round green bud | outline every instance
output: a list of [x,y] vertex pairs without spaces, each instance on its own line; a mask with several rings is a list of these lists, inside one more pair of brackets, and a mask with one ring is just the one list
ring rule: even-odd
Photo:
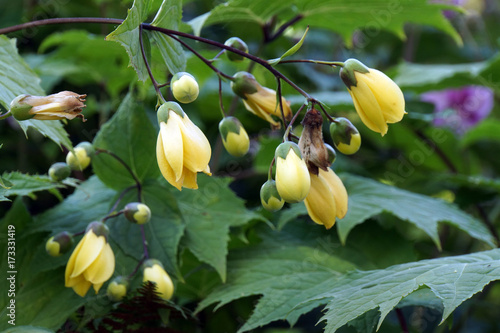
[[175,99],[182,103],[186,104],[195,101],[199,94],[199,87],[197,82],[195,78],[190,74],[186,72],[179,72],[174,75],[171,81],[170,87]]
[[[243,52],[248,53],[248,47],[246,43],[244,41],[237,37],[230,37],[224,44],[227,46],[229,46],[237,49]],[[239,62],[243,61],[246,58],[241,55],[226,50],[226,53],[225,51],[227,57],[230,61]]]
[[234,81],[231,82],[231,87],[234,93],[241,98],[246,99],[246,95],[253,94],[258,91],[258,84],[254,76],[247,72],[237,72],[233,77]]
[[57,162],[50,167],[48,173],[49,176],[53,181],[57,182],[61,181],[65,179],[70,175],[71,171],[70,167],[65,163],[63,162]]
[[359,149],[361,144],[361,137],[356,127],[346,118],[341,117],[335,119],[335,122],[332,122],[330,126],[330,133],[335,146],[340,152],[344,154],[349,155],[356,153]]
[[126,296],[128,288],[129,288],[129,283],[127,278],[122,276],[117,276],[119,277],[114,278],[108,286],[107,289],[107,295],[110,300],[114,302],[116,302],[120,301]]
[[61,255],[67,252],[72,248],[73,244],[73,237],[68,232],[64,231],[52,237],[47,241],[45,246],[47,253],[51,256],[56,257]]
[[150,220],[151,216],[151,212],[148,206],[139,202],[131,202],[126,205],[124,209],[124,214],[127,219],[131,222],[138,224],[145,224]]
[[27,104],[23,102],[26,97],[30,96],[31,95],[24,94],[16,97],[10,104],[10,111],[15,119],[19,121],[26,120],[33,118],[35,115],[30,113],[30,110],[34,107],[31,105]]
[[279,210],[283,207],[285,201],[281,197],[278,192],[276,186],[276,182],[273,180],[269,180],[263,184],[260,191],[260,195],[262,206],[267,210],[271,212],[275,212]]
[[73,150],[73,152],[69,151],[66,157],[66,162],[70,168],[74,170],[78,170],[82,171],[89,166],[92,158],[95,154],[95,150],[90,142],[80,142]]

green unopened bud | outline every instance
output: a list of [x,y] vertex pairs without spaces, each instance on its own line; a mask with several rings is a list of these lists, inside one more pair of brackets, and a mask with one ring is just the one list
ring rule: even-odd
[[129,283],[127,278],[123,276],[119,276],[115,278],[114,278],[107,288],[107,295],[110,300],[116,302],[120,301],[126,296],[128,288],[129,288]]
[[285,201],[280,196],[276,187],[276,182],[273,180],[269,180],[263,184],[260,191],[260,195],[262,206],[267,210],[271,212],[275,212],[279,210],[283,207]]
[[349,59],[344,62],[344,66],[341,68],[339,73],[341,78],[345,85],[349,88],[352,86],[357,86],[357,80],[355,77],[355,71],[361,73],[369,73],[369,68],[359,61],[355,59]]
[[89,224],[86,229],[85,233],[92,232],[97,236],[104,236],[107,240],[109,233],[109,228],[103,223],[98,221],[94,221]]
[[246,95],[257,93],[259,85],[253,75],[247,72],[238,72],[233,76],[234,80],[231,83],[231,87],[234,93],[238,96],[244,99],[247,99]]
[[10,104],[10,110],[14,118],[19,121],[26,120],[33,118],[35,115],[29,112],[32,108],[32,105],[30,105],[26,103],[24,103],[24,99],[31,95],[24,94],[16,97]]
[[244,155],[248,152],[250,143],[248,135],[241,123],[237,118],[233,117],[224,117],[219,124],[219,130],[222,138],[223,144],[228,153],[236,157],[240,157]]
[[[237,37],[230,37],[224,44],[227,46],[229,46],[237,49],[243,52],[248,53],[248,47],[246,43],[244,41]],[[238,54],[228,51],[225,52],[230,61],[238,62],[242,61],[246,58]]]
[[171,84],[171,90],[176,100],[182,103],[186,104],[195,101],[199,94],[199,87],[197,82],[195,78],[190,74],[186,72],[179,72],[172,77]]
[[335,146],[340,152],[344,154],[349,155],[356,153],[359,149],[361,144],[361,137],[357,128],[347,119],[342,117],[340,118],[336,118],[335,122],[332,122],[330,126],[330,133],[333,140]]
[[47,253],[51,256],[56,257],[61,255],[67,252],[72,248],[73,244],[73,238],[68,232],[64,231],[52,237],[47,241],[45,246]]
[[178,103],[170,101],[163,104],[158,108],[157,115],[158,123],[164,122],[167,123],[169,116],[169,111],[173,111],[183,118],[185,114],[182,108]]
[[130,221],[134,223],[141,224],[145,224],[150,220],[151,216],[151,212],[148,206],[139,202],[131,202],[126,205],[124,209],[124,214],[126,218]]
[[325,146],[327,150],[328,154],[328,160],[331,166],[332,163],[333,164],[336,159],[336,152],[333,147],[328,144],[325,143]]
[[57,162],[50,167],[48,173],[49,177],[54,181],[58,182],[63,180],[65,179],[70,175],[71,171],[70,167],[65,163],[63,162]]
[[80,142],[74,149],[74,153],[70,151],[66,157],[66,162],[71,169],[75,170],[79,170],[81,171],[88,167],[94,154],[95,154],[95,150],[91,143],[87,142]]

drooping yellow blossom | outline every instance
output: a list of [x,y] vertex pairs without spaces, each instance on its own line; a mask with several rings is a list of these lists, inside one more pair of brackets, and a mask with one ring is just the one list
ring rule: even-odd
[[276,187],[281,198],[287,202],[292,203],[300,202],[307,196],[311,184],[308,169],[301,155],[298,145],[292,142],[284,142],[278,146],[275,153],[276,165]]
[[240,157],[244,155],[248,152],[250,144],[249,136],[239,120],[234,117],[224,117],[219,124],[219,131],[222,138],[223,145],[229,154],[236,157]]
[[318,175],[311,174],[311,188],[307,196],[304,201],[309,215],[314,222],[323,225],[329,230],[335,223],[336,217],[340,219],[346,215],[348,206],[348,197],[347,192],[340,178],[329,167],[328,172],[320,169]]
[[158,109],[158,118],[160,129],[157,142],[156,152],[159,168],[164,178],[172,185],[180,190],[184,187],[194,189],[198,189],[197,180],[197,172],[203,172],[211,176],[208,164],[211,156],[211,147],[204,133],[195,125],[191,121],[178,104],[174,102],[166,102]]
[[351,96],[356,110],[364,124],[370,129],[383,135],[387,133],[388,127],[387,123],[395,123],[401,121],[405,113],[405,102],[403,94],[399,86],[386,75],[378,70],[367,67],[356,59],[348,59],[340,71],[340,76],[346,85]]
[[68,91],[63,91],[58,93],[46,96],[34,96],[25,94],[16,97],[10,104],[10,110],[13,116],[18,120],[36,119],[43,120],[73,119],[78,117],[85,121],[85,119],[81,113],[83,108],[87,106],[84,104],[86,95],[82,95]]
[[89,225],[84,236],[78,244],[69,259],[66,267],[65,276],[65,287],[71,287],[79,296],[84,297],[92,285],[96,293],[97,293],[104,283],[112,276],[115,266],[115,259],[114,254],[107,240],[108,229],[102,222],[92,222]]
[[174,290],[173,282],[159,261],[154,259],[148,259],[144,264],[143,278],[143,282],[152,281],[156,286],[156,290],[160,295],[161,298],[168,300],[172,297]]
[[[269,122],[273,127],[278,128],[280,127],[280,123],[273,119],[271,115],[282,119],[282,115],[280,107],[277,101],[277,95],[276,91],[262,86],[258,83],[253,75],[247,72],[238,72],[233,76],[234,80],[231,84],[232,89],[235,94],[242,98],[246,109],[261,118]],[[289,102],[283,97],[281,97],[281,103],[285,120],[289,121],[292,117],[292,113]]]

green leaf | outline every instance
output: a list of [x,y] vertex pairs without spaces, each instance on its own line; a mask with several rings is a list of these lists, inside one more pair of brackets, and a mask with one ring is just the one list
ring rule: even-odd
[[437,228],[439,222],[445,222],[466,232],[472,237],[482,241],[493,247],[495,246],[495,241],[488,229],[477,219],[463,212],[454,205],[441,200],[403,190],[368,179],[356,176],[344,174],[342,178],[349,194],[349,207],[347,215],[336,223],[340,238],[344,243],[351,229],[370,218],[383,212],[388,212],[403,220],[410,222],[430,236],[440,249],[440,242]]
[[352,255],[339,256],[340,244],[324,234],[324,229],[302,223],[303,226],[289,225],[286,230],[276,232],[266,227],[261,228],[259,234],[262,241],[256,245],[248,248],[232,251],[229,258],[227,283],[217,288],[199,304],[198,311],[214,303],[218,303],[215,310],[236,299],[253,295],[263,295],[259,300],[251,316],[237,332],[245,332],[279,319],[285,319],[292,325],[296,322],[299,316],[319,306],[321,301],[298,311],[293,311],[295,306],[312,295],[327,291],[341,275],[357,267],[346,259]]
[[[151,210],[151,219],[148,223],[144,225],[145,235],[148,242],[148,248],[150,257],[161,261],[169,274],[174,274],[181,278],[177,260],[177,253],[180,240],[184,233],[185,226],[175,198],[170,191],[156,181],[144,185],[142,190],[143,194],[144,202]],[[132,223],[121,216],[109,222],[110,233],[111,237],[120,247],[124,253],[134,258],[138,261],[143,257],[143,248],[142,239],[140,236],[140,226]],[[131,193],[124,197],[122,201],[123,205],[129,202],[137,200],[136,193]]]
[[[6,36],[0,36],[0,103],[5,109],[9,110],[11,101],[20,94],[45,95],[44,91],[40,86],[40,80],[33,71],[20,56],[16,47],[16,39],[8,39]],[[18,122],[27,136],[28,129],[32,128],[38,131],[43,135],[49,138],[60,146],[62,145],[69,149],[73,149],[67,134],[60,121],[37,120],[32,119]]]
[[[152,40],[155,41],[158,46],[163,59],[170,73],[174,74],[185,70],[186,64],[186,58],[182,46],[171,38],[162,33],[155,31],[151,31]],[[182,0],[164,0],[152,23],[151,24],[158,27],[174,30],[178,30],[181,22],[182,14]]]
[[16,327],[5,329],[7,330],[2,331],[2,333],[18,333],[16,332],[23,333],[51,333],[55,332],[53,330],[49,330],[45,328],[41,327],[27,326],[16,326]]
[[130,63],[129,65],[133,67],[137,73],[139,80],[146,81],[149,77],[145,63],[142,56],[139,38],[140,30],[139,26],[147,19],[152,0],[134,0],[132,7],[128,11],[126,19],[111,33],[106,38],[106,40],[115,41],[121,44],[125,49],[130,59]]
[[490,281],[500,280],[500,249],[495,250],[460,256],[434,259],[393,266],[386,269],[363,272],[359,271],[351,272],[339,279],[328,292],[322,293],[299,305],[298,307],[309,306],[308,302],[329,302],[325,308],[327,311],[320,321],[327,321],[325,332],[334,332],[348,322],[373,309],[380,310],[379,328],[386,315],[405,297],[421,287],[429,287],[436,297],[442,300],[443,308],[443,315],[441,323],[463,302],[482,290]]
[[[461,39],[448,20],[442,14],[442,9],[450,6],[431,4],[426,0],[393,2],[388,2],[384,0],[363,0],[346,2],[341,0],[299,0],[270,2],[266,0],[233,0],[219,5],[212,10],[208,16],[205,13],[202,21],[199,17],[194,19],[196,23],[190,25],[198,27],[202,24],[206,26],[218,23],[235,22],[246,22],[263,25],[276,15],[280,17],[282,21],[287,21],[298,15],[303,17],[295,26],[309,26],[313,28],[323,28],[339,33],[345,40],[350,47],[352,36],[355,30],[364,28],[372,34],[381,30],[391,31],[400,37],[404,37],[404,25],[408,22],[432,26],[450,35],[457,43],[461,44]],[[370,35],[366,34],[361,38],[370,39]]]
[[[93,143],[94,147],[111,151],[123,160],[130,168],[140,181],[150,178],[157,178],[159,175],[159,170],[157,166],[155,149],[156,145],[156,131],[146,114],[143,105],[135,101],[130,92],[124,99],[117,112],[106,124],[102,126]],[[122,189],[135,184],[135,180],[125,167],[115,159],[107,154],[101,153],[93,158],[92,163],[95,174],[108,186],[115,189]]]
[[243,225],[253,219],[262,219],[259,215],[246,209],[243,201],[234,194],[228,187],[229,180],[225,179],[205,176],[200,174],[198,178],[199,190],[186,189],[175,194],[186,225],[185,236],[183,242],[199,260],[213,266],[220,276],[222,281],[226,281],[226,266],[227,244],[229,240],[229,228]]
[[500,142],[500,138],[498,134],[500,131],[500,121],[495,119],[487,119],[475,127],[466,132],[459,143],[463,147],[467,147],[479,142],[484,141],[489,141]]
[[12,172],[8,173],[4,173],[2,176],[3,180],[10,183],[10,187],[6,188],[0,188],[0,197],[6,197],[18,195],[21,196],[29,196],[33,199],[35,197],[34,193],[40,191],[62,188],[66,187],[63,183],[53,182],[48,176],[44,175],[31,175],[25,174],[18,172]]
[[300,49],[304,41],[306,36],[309,29],[309,27],[307,27],[303,35],[299,41],[291,48],[284,53],[281,57],[269,60],[268,61],[269,64],[274,66],[275,65],[285,58],[294,54]]

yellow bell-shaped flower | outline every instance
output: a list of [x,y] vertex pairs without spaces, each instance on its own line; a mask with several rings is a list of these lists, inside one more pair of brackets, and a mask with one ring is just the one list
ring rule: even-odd
[[383,136],[387,133],[388,127],[387,123],[395,123],[401,121],[405,113],[405,102],[403,94],[399,86],[386,75],[378,70],[367,67],[356,59],[348,59],[344,64],[340,71],[340,77],[346,85],[351,96],[356,110],[364,124],[371,130],[379,133]]
[[[262,86],[258,83],[253,75],[247,72],[238,72],[233,76],[234,80],[231,84],[232,89],[235,94],[242,98],[245,108],[259,117],[269,122],[273,127],[278,128],[280,127],[280,123],[273,119],[272,116],[282,119],[282,115],[280,107],[277,101],[276,91]],[[292,113],[289,102],[283,97],[281,97],[281,103],[285,120],[289,121],[292,117]]]
[[143,265],[144,269],[143,274],[143,282],[152,281],[156,286],[156,290],[160,295],[161,298],[168,300],[172,297],[174,290],[173,282],[159,261],[154,259],[149,259]]
[[73,289],[79,296],[84,297],[92,285],[96,293],[97,293],[104,283],[112,276],[115,266],[115,259],[114,254],[107,240],[108,229],[102,222],[93,222],[88,225],[85,235],[78,244],[69,259],[66,267],[65,276],[65,286]]
[[348,197],[347,192],[340,178],[329,167],[328,172],[320,169],[318,175],[311,174],[311,188],[308,195],[304,201],[309,215],[314,222],[323,225],[329,230],[335,223],[336,217],[340,219],[346,215],[348,206]]
[[294,203],[302,201],[307,195],[311,186],[309,172],[307,167],[301,155],[298,145],[292,142],[284,142],[278,146],[275,153],[276,165],[276,188],[281,198],[287,202]]
[[211,176],[208,164],[211,157],[211,148],[208,140],[202,131],[195,125],[191,121],[178,104],[174,102],[167,102],[160,107],[158,111],[158,118],[160,129],[158,136],[156,151],[158,164],[163,177],[172,185],[181,191],[183,187],[194,189],[198,189],[197,180],[197,172],[203,172]]

